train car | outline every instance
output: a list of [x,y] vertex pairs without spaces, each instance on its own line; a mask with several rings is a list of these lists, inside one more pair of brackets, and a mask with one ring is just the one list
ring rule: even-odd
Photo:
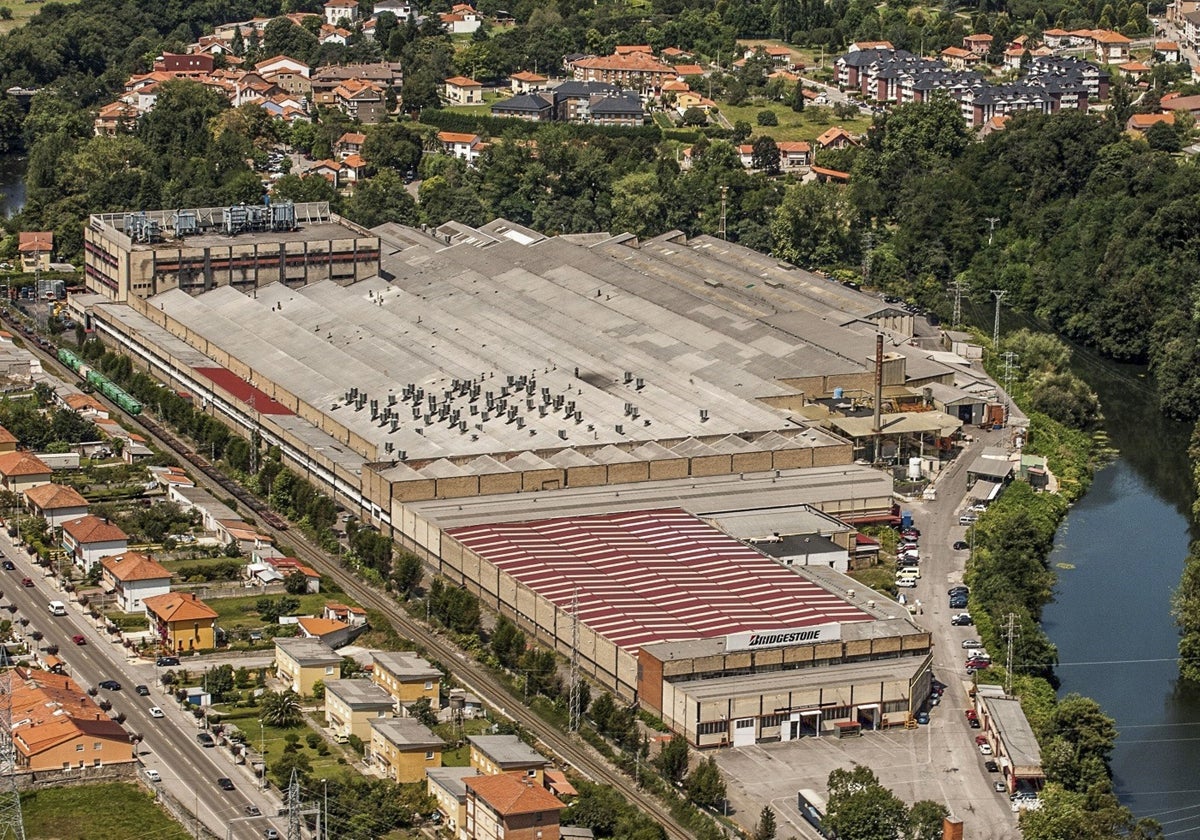
[[67,366],[73,371],[78,372],[83,364],[83,361],[73,352],[65,348],[60,348],[57,352],[57,356],[60,362]]

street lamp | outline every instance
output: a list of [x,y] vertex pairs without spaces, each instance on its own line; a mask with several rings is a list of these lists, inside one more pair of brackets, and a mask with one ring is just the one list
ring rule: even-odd
[[265,757],[265,731],[264,724],[262,719],[258,719],[260,726],[260,749],[261,771],[262,779],[260,789],[265,790],[267,785],[267,767]]

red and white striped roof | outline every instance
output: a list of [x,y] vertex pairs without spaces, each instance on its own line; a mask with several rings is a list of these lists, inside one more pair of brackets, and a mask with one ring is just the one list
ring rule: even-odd
[[580,621],[631,654],[645,644],[719,637],[731,633],[791,628],[835,622],[871,620],[871,616],[680,509],[667,509],[454,528],[445,532],[475,553],[567,612],[577,591]]

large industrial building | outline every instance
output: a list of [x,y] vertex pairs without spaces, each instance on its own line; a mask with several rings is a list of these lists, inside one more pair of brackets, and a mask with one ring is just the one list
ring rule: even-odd
[[[565,654],[579,637],[581,665],[608,689],[652,707],[699,745],[820,732],[838,722],[881,723],[886,713],[915,708],[928,690],[928,638],[899,607],[871,602],[836,571],[855,550],[853,536],[827,524],[827,515],[854,521],[888,515],[892,505],[892,475],[858,462],[868,437],[898,460],[919,451],[932,467],[964,421],[934,408],[924,388],[944,384],[988,400],[990,384],[962,358],[915,340],[912,313],[720,239],[672,233],[648,240],[606,234],[548,237],[500,219],[475,229],[452,222],[430,231],[389,224],[364,232],[321,209],[297,205],[297,226],[287,231],[210,228],[201,240],[116,244],[142,259],[140,270],[90,285],[98,294],[74,301],[96,333],[240,431],[279,446],[289,464],[442,573]],[[353,232],[340,247],[354,269],[334,277],[326,260],[284,276],[257,263],[258,274],[199,273],[186,281],[162,267],[166,245],[265,253],[319,252],[335,240],[327,224]],[[774,560],[746,543],[775,522],[837,535],[828,554],[780,547]],[[836,420],[886,402],[886,414],[860,435],[844,433]],[[96,246],[104,225],[142,226],[127,216],[93,217],[87,240]],[[747,644],[747,634],[771,630],[776,642]],[[567,593],[563,569],[574,563],[573,584]]]

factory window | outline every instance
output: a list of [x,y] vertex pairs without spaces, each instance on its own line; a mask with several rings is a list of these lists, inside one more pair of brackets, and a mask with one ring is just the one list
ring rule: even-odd
[[76,751],[83,751],[84,749],[84,745],[80,743],[76,745]]
[[697,735],[711,735],[724,733],[728,731],[728,726],[726,721],[721,721],[705,722],[697,725]]
[[778,726],[782,723],[783,715],[765,715],[760,718],[760,726],[764,728]]

